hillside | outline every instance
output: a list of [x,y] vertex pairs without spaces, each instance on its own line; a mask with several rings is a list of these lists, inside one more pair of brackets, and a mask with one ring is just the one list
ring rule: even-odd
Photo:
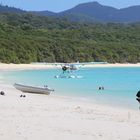
[[68,19],[69,21],[84,22],[101,22],[105,23],[110,22],[127,23],[131,23],[138,22],[140,21],[140,14],[136,14],[139,13],[140,13],[140,6],[133,6],[125,8],[119,9],[117,9],[113,7],[102,5],[97,2],[88,2],[90,3],[86,3],[80,4],[76,6],[75,7],[59,13],[54,13],[50,15],[46,12],[46,14],[45,15],[45,11],[40,12],[41,15],[51,16],[60,17],[64,17]]
[[25,11],[17,8],[5,6],[0,5],[0,12],[3,13],[9,12],[10,13],[30,13],[42,16],[52,17],[57,18],[64,18],[71,22],[88,23],[107,23],[111,22],[116,23],[131,23],[140,22],[140,14],[136,14],[139,13],[140,13],[140,5],[128,7],[127,8],[117,9],[113,7],[102,5],[100,3],[96,2],[89,2],[87,3],[80,4],[68,10],[57,13],[46,10],[47,11]]
[[8,13],[2,14],[1,12],[0,17],[0,62],[11,63],[28,63],[37,61],[40,62],[73,62],[78,61],[82,62],[87,61],[98,61],[117,62],[124,63],[129,62],[133,63],[140,62],[140,24],[132,24],[128,25],[120,24],[84,24],[68,22],[67,20],[63,19],[57,19],[45,17],[37,16],[28,13],[26,14],[20,14]]
[[[113,15],[118,12],[118,10],[112,7],[106,6],[104,6],[96,2],[89,2],[91,3],[86,3],[80,4],[71,9],[64,11],[58,14],[61,16],[64,15],[66,16],[67,14],[67,16],[71,14],[77,15],[78,18],[80,14],[84,16],[83,17],[80,18],[84,18],[85,15],[86,16],[90,18],[88,19],[92,19],[91,21],[107,22],[109,22],[107,21],[111,22],[115,21],[115,17]],[[73,20],[72,17],[71,20]]]
[[0,13],[7,13],[5,12],[14,13],[24,13],[25,11],[18,8],[6,6],[0,5]]
[[34,14],[42,16],[47,16],[54,17],[52,16],[57,17],[56,15],[58,14],[50,11],[31,11],[32,14]]

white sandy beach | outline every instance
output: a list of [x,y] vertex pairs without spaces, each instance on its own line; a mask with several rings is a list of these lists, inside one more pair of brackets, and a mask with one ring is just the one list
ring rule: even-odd
[[[55,64],[58,64],[56,63],[54,64],[50,63],[44,64],[45,63],[41,63],[25,64],[8,64],[0,63],[0,70],[6,71],[13,70],[23,70],[38,69],[46,69],[50,68],[48,69],[53,68],[61,68],[61,66]],[[99,67],[140,67],[140,63],[134,64],[129,64],[131,63],[126,64],[122,64],[118,63],[112,64],[109,63],[105,64],[89,64],[91,63],[81,66],[83,67],[94,67],[92,68],[96,67],[94,68]]]
[[[101,105],[79,101],[74,100],[70,98],[59,97],[55,96],[55,93],[49,96],[32,94],[26,93],[26,98],[21,98],[19,97],[22,93],[14,88],[12,85],[6,85],[1,82],[0,86],[0,90],[2,90],[7,94],[4,96],[0,96],[0,140],[40,140],[44,139],[51,140],[140,140],[140,110],[134,110],[118,108]],[[9,70],[37,69],[45,69],[54,67],[55,66],[28,64],[17,65],[15,64],[0,64],[0,71]],[[101,64],[99,65],[93,65],[93,67],[123,66],[127,66],[131,67],[134,64]],[[140,67],[140,64],[134,65]]]

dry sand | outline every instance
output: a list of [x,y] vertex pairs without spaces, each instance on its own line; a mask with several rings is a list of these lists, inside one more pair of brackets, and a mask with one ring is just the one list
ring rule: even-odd
[[[8,64],[0,63],[0,70],[2,71],[17,70],[23,70],[38,69],[46,69],[50,68],[48,69],[53,68],[61,68],[61,66],[59,65],[56,64],[58,63],[51,64],[53,63],[49,63],[45,64],[42,63],[38,64],[40,63],[26,64]],[[86,64],[81,67],[94,67],[92,68],[96,67],[94,68],[99,67],[140,67],[140,63],[134,64],[128,64],[130,63],[126,64],[119,64],[121,63],[112,64],[106,63],[108,64],[92,64],[88,63],[90,64]]]
[[[79,101],[76,101],[70,98],[60,97],[55,96],[55,93],[49,96],[32,94],[26,93],[26,98],[20,97],[21,92],[17,90],[11,85],[1,84],[0,85],[0,90],[5,91],[6,95],[4,96],[0,96],[0,140],[62,140],[140,140],[140,110],[134,110],[118,108],[101,105]],[[46,68],[46,66],[18,65],[11,64],[9,65],[5,64],[1,64],[0,69],[3,70],[11,70],[13,67],[13,70],[31,69],[35,69]]]

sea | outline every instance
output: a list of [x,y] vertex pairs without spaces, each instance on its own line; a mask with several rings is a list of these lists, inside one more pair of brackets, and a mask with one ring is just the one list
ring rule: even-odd
[[[82,68],[78,71],[74,71],[72,74],[77,76],[74,78],[57,78],[55,77],[61,74],[62,76],[62,70],[60,69],[35,70],[24,70],[20,71],[2,72],[0,74],[0,80],[6,83],[12,84],[17,83],[28,85],[37,86],[42,86],[47,85],[51,88],[55,90],[52,94],[53,95],[67,97],[71,98],[75,100],[81,100],[84,102],[91,102],[117,107],[127,108],[134,109],[138,109],[139,105],[137,101],[136,100],[136,95],[137,93],[140,89],[140,68],[138,67],[121,67],[113,68],[115,67],[100,68],[96,67],[96,68],[92,67],[94,68]],[[99,87],[103,87],[104,88],[100,90]]]

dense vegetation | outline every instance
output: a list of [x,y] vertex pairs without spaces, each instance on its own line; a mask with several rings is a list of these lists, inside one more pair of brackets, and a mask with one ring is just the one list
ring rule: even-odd
[[92,61],[105,61],[114,63],[115,62],[122,62],[120,63],[130,62],[135,63],[140,61],[140,24],[132,24],[128,25],[122,24],[110,24],[112,23],[104,24],[89,24],[71,23],[64,19],[56,19],[38,16],[33,15],[29,13],[26,14],[2,13],[0,15],[0,61],[7,63],[28,63],[37,61],[40,62],[57,62]]

